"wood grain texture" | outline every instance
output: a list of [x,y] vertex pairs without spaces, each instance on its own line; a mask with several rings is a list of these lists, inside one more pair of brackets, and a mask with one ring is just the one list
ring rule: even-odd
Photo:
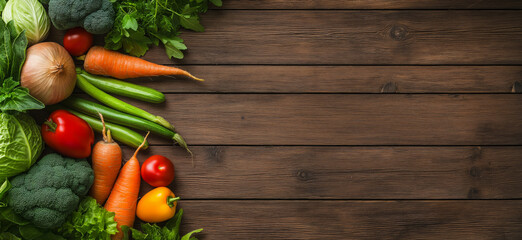
[[[246,147],[224,146],[196,146],[190,147],[195,155],[195,167],[192,167],[190,158],[179,147],[163,146],[152,146],[149,150],[141,152],[138,158],[143,163],[149,156],[158,154],[169,158],[176,165],[176,181],[169,187],[184,199],[369,199],[499,199],[522,198],[522,160],[522,147]],[[133,155],[133,149],[125,147],[124,152],[126,159]],[[141,190],[142,194],[152,190],[151,186],[144,183]]]
[[[522,14],[518,11],[285,11],[258,11],[225,10],[221,11],[210,11],[201,18],[206,30],[203,34],[187,31],[182,34],[189,49],[184,60],[169,60],[162,46],[153,48],[145,55],[145,59],[162,64],[182,63],[187,64],[236,64],[301,65],[392,64],[522,64]],[[49,40],[61,42],[64,32],[53,30]],[[98,44],[103,44],[102,38],[98,38]]]
[[522,235],[522,206],[519,201],[186,201],[182,200],[180,207],[184,209],[185,214],[183,230],[187,231],[198,228],[203,227],[205,232],[197,237],[206,240],[234,239],[238,240],[267,239],[295,240],[330,239],[457,239],[520,239]]
[[398,93],[508,93],[512,91],[513,84],[522,79],[522,66],[259,66],[241,65],[235,66],[190,65],[181,67],[207,80],[203,83],[185,79],[177,79],[169,77],[162,77],[134,79],[127,81],[154,88],[169,93],[188,92],[203,93],[379,93],[386,84],[396,84]]
[[[171,121],[190,144],[203,145],[396,145],[517,145],[522,144],[522,94],[490,94],[486,95],[474,94],[470,95],[362,94],[351,95],[341,94],[168,94],[166,103],[158,105],[129,101]],[[151,138],[152,143],[169,143]]]
[[384,0],[340,0],[336,1],[324,0],[226,0],[221,8],[214,9],[522,9],[522,2],[515,0],[484,1],[478,0],[461,0],[457,1],[451,0],[425,0],[421,1],[409,0],[398,0],[394,1]]
[[[187,32],[182,35],[189,48],[183,63],[211,64],[389,64],[522,64],[522,14],[517,11],[213,11],[202,17],[202,22],[206,27],[206,32],[202,33]],[[170,63],[162,47],[151,50],[144,58],[160,63]]]

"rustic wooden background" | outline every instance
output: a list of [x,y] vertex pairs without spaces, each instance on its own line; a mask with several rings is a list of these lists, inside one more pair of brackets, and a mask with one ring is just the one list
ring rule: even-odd
[[[195,168],[186,154],[166,141],[152,137],[153,147],[139,155],[142,161],[152,154],[162,154],[174,160],[177,174],[172,188],[183,199],[180,205],[185,211],[185,230],[204,227],[200,240],[250,239],[522,239],[522,94],[522,1],[440,0],[411,1],[365,0],[225,0],[222,8],[210,10],[202,19],[206,33],[183,33],[189,48],[183,61],[170,61],[161,48],[152,49],[144,58],[161,64],[176,64],[207,80],[203,83],[165,77],[133,81],[167,92],[167,103],[155,106],[131,101],[174,122],[195,153]],[[143,183],[142,193],[151,188]],[[59,40],[60,32],[52,37]]]

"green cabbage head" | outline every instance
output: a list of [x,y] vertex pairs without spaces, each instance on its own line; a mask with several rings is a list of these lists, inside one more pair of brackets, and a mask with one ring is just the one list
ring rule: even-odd
[[12,20],[19,34],[23,29],[30,45],[43,41],[47,36],[49,32],[51,24],[50,19],[43,5],[37,0],[9,0],[6,5],[2,13],[2,19],[7,23]]
[[8,177],[14,176],[27,170],[36,162],[42,151],[44,146],[40,131],[40,127],[37,125],[32,117],[25,113],[15,113],[11,114],[2,112],[0,115],[0,179],[4,179]]

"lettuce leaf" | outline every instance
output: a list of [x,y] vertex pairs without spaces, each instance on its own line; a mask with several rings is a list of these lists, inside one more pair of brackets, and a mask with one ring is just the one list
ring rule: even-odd
[[67,239],[75,239],[88,240],[95,239],[103,240],[105,239],[110,240],[112,235],[116,234],[118,232],[117,228],[117,224],[114,220],[115,214],[106,210],[96,202],[96,200],[90,197],[87,197],[80,203],[79,207],[58,230],[61,235]]

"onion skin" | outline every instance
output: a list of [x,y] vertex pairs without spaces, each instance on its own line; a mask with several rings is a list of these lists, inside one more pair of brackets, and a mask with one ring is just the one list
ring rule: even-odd
[[39,100],[46,105],[51,105],[59,102],[65,99],[71,95],[74,89],[76,82],[76,73],[74,61],[65,48],[58,44],[53,42],[42,42],[34,45],[28,48],[26,60],[22,68],[21,75],[21,86],[27,88],[32,96]]

